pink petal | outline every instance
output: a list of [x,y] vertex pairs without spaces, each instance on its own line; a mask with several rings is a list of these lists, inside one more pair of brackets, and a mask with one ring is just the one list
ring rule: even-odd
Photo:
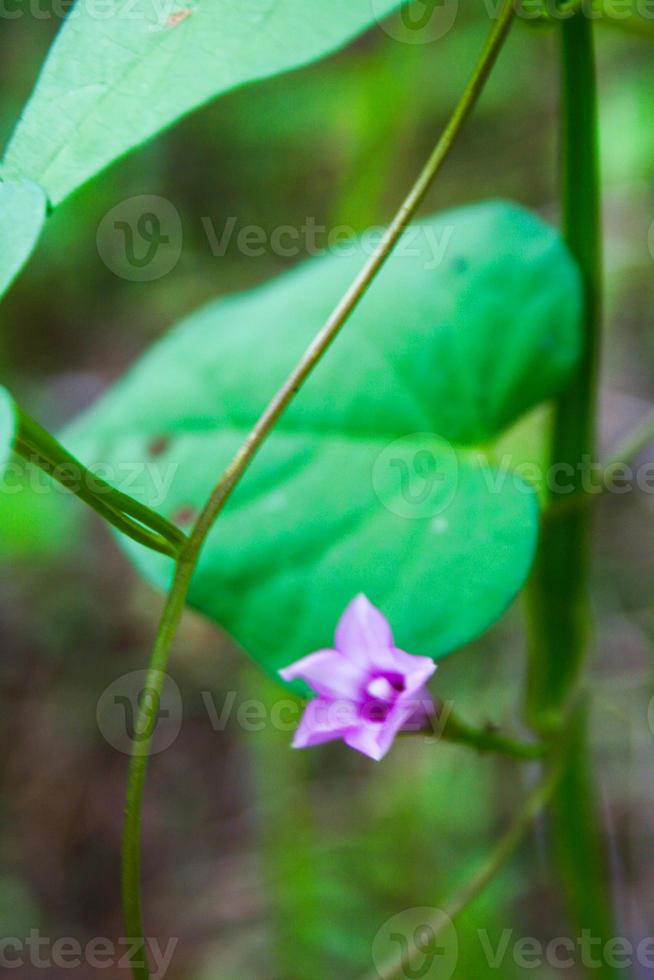
[[322,650],[309,655],[278,672],[286,682],[301,678],[318,694],[327,698],[343,698],[355,701],[360,698],[366,675],[361,667],[335,650]]
[[395,647],[392,652],[392,660],[394,669],[404,677],[405,695],[411,695],[422,689],[427,681],[437,670],[437,666],[431,658],[409,654]]
[[357,722],[357,708],[352,702],[343,700],[337,701],[324,698],[315,698],[308,703],[293,740],[293,748],[306,748],[344,737]]
[[408,703],[400,702],[393,708],[383,723],[377,724],[363,718],[357,727],[343,735],[344,740],[348,746],[368,756],[376,761],[380,761],[388,752],[396,736],[414,712],[416,706],[415,702],[409,701]]
[[352,600],[344,612],[336,628],[335,643],[337,650],[349,658],[367,666],[374,665],[385,666],[387,662],[387,654],[394,644],[393,636],[389,623],[379,610],[361,593]]

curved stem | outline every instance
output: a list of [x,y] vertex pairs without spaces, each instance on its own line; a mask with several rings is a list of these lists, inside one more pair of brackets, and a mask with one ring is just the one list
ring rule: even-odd
[[456,716],[448,703],[438,705],[436,713],[419,729],[407,729],[399,733],[403,737],[419,736],[437,741],[441,740],[473,748],[481,754],[497,754],[523,761],[532,761],[543,759],[551,749],[550,743],[543,741],[526,742],[502,734],[496,726],[490,725],[481,728],[470,725]]
[[456,139],[477,101],[491,72],[511,26],[515,13],[513,0],[505,0],[501,13],[493,27],[480,58],[459,102],[433,152],[371,257],[340,301],[295,368],[268,405],[220,480],[198,520],[191,537],[201,546],[219,513],[266,438],[308,377],[327,351],[379,272],[412,219],[452,148]]
[[[486,888],[520,845],[534,821],[551,799],[560,778],[560,766],[555,765],[547,776],[527,798],[515,820],[474,876],[444,904],[432,921],[423,924],[431,927],[430,938],[434,941],[451,922],[455,922],[468,907]],[[416,938],[412,937],[402,955],[390,959],[365,976],[364,980],[391,980],[408,975],[406,969],[419,951],[415,943]]]
[[18,407],[18,432],[15,444],[16,451],[28,461],[38,466],[54,479],[124,533],[150,548],[173,557],[177,556],[187,539],[184,533],[160,514],[121,492],[93,473],[64,448],[55,438],[22,410]]
[[[412,219],[453,146],[465,122],[476,104],[491,73],[515,17],[514,0],[504,0],[500,13],[494,24],[464,92],[434,150],[374,252],[288,378],[266,408],[236,455],[223,474],[198,518],[190,536],[180,553],[173,585],[168,597],[150,661],[148,685],[160,695],[171,646],[182,616],[194,571],[204,543],[216,519],[269,433],[328,349],[364,295]],[[132,758],[129,772],[122,865],[124,917],[126,934],[131,937],[143,937],[140,885],[141,867],[140,842],[141,811],[147,766],[148,739]],[[156,710],[156,697],[144,699],[140,709],[139,731],[152,731]],[[147,966],[133,961],[133,973],[136,980],[147,980],[149,973]]]
[[525,742],[503,735],[498,731],[490,727],[486,728],[477,728],[464,722],[448,710],[446,705],[441,712],[442,722],[441,730],[436,732],[437,736],[447,741],[471,747],[482,753],[496,753],[524,761],[531,761],[541,759],[548,753],[548,746],[543,742]]
[[195,558],[180,558],[171,590],[167,599],[149,665],[145,687],[153,695],[141,701],[137,726],[138,733],[147,733],[147,737],[140,739],[133,751],[129,769],[122,854],[122,889],[123,913],[126,935],[132,939],[143,939],[142,948],[130,953],[134,980],[149,980],[149,971],[146,961],[141,895],[141,816],[149,749],[156,722],[170,650],[182,616],[191,579],[195,566]]
[[28,462],[40,468],[54,480],[89,504],[96,513],[122,533],[152,550],[176,559],[179,550],[179,546],[173,546],[169,540],[138,523],[125,514],[115,510],[101,497],[88,497],[79,485],[77,475],[61,464],[56,465],[36,452],[34,448],[18,437],[14,443],[14,450]]

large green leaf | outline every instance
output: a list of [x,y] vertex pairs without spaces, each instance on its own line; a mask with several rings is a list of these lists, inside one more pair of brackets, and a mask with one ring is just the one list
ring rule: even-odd
[[[579,354],[580,290],[578,274],[558,234],[532,215],[511,204],[491,203],[444,214],[411,228],[334,345],[257,458],[211,534],[192,587],[191,602],[224,626],[270,671],[330,642],[334,624],[347,602],[362,590],[390,616],[399,642],[412,652],[441,656],[482,631],[498,617],[523,584],[532,561],[538,526],[537,494],[513,473],[496,470],[486,450],[499,433],[535,404],[552,396],[568,379]],[[175,520],[188,521],[264,406],[363,262],[359,247],[354,254],[321,257],[253,292],[212,303],[192,316],[156,346],[112,392],[68,434],[70,445],[89,462],[138,467],[131,490]],[[127,543],[141,570],[159,586],[170,581],[170,564]],[[445,250],[433,268],[438,243]]]
[[29,181],[18,180],[0,181],[0,297],[5,293],[31,253],[37,241],[46,216],[46,198],[40,187]]
[[52,49],[35,90],[8,149],[5,165],[8,176],[28,176],[42,185],[55,204],[106,165],[191,110],[215,96],[244,83],[282,72],[312,61],[336,49],[401,4],[402,0],[274,0],[202,0],[198,3],[175,0],[100,0],[77,0]]

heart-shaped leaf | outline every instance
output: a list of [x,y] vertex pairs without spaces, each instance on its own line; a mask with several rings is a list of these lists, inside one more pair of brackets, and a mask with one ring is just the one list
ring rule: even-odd
[[[480,633],[501,614],[526,580],[539,528],[536,493],[507,467],[495,468],[486,451],[491,442],[532,406],[554,395],[570,376],[579,355],[581,293],[578,273],[557,232],[513,204],[492,203],[446,213],[409,230],[335,343],[265,445],[210,535],[192,586],[191,603],[221,623],[269,671],[330,643],[333,626],[349,599],[364,590],[393,622],[398,642],[412,652],[440,656]],[[322,257],[255,291],[209,304],[164,339],[68,436],[71,447],[89,461],[132,468],[129,490],[180,523],[190,521],[267,401],[307,345],[363,261],[361,246],[344,255]],[[169,563],[127,543],[144,574],[161,587],[170,580]]]
[[4,294],[30,255],[37,241],[46,217],[46,196],[39,186],[29,181],[17,180],[0,181],[0,297]]
[[234,87],[306,64],[335,50],[399,6],[403,0],[259,0],[135,0],[78,0],[66,19],[8,149],[5,164],[6,175],[30,177],[44,187],[54,205],[102,168],[191,110]]

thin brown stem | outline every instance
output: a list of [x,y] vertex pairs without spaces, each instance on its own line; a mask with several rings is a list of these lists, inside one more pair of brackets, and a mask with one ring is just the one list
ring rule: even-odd
[[[487,887],[521,844],[533,822],[550,800],[560,778],[560,766],[556,765],[526,800],[515,820],[479,869],[436,913],[432,919],[422,924],[430,929],[430,938],[433,943],[471,904]],[[419,953],[414,935],[412,936],[402,954],[391,958],[382,964],[378,964],[373,972],[367,974],[363,980],[391,980],[408,975],[407,968]]]
[[390,255],[401,236],[415,215],[427,192],[441,169],[465,122],[476,104],[495,63],[512,24],[515,13],[513,0],[505,0],[502,10],[492,30],[466,89],[436,146],[414,185],[389,226],[376,250],[342,298],[295,368],[268,405],[218,483],[196,525],[187,549],[190,554],[197,545],[201,546],[219,513],[266,438],[308,377],[327,351]]
[[[230,496],[275,425],[313,370],[325,354],[377,275],[415,214],[441,168],[481,94],[507,37],[515,16],[515,0],[505,0],[462,96],[434,150],[370,259],[340,301],[297,365],[262,414],[233,460],[224,472],[198,518],[190,536],[179,554],[174,581],[168,597],[151,657],[147,685],[155,696],[144,700],[140,710],[138,728],[139,732],[152,732],[170,650],[182,616],[194,572],[204,544],[214,523]],[[140,841],[141,811],[146,773],[149,740],[145,738],[132,758],[129,775],[123,848],[123,900],[126,935],[143,937],[142,908],[140,886]],[[132,960],[134,980],[148,980],[149,972],[141,949]]]

